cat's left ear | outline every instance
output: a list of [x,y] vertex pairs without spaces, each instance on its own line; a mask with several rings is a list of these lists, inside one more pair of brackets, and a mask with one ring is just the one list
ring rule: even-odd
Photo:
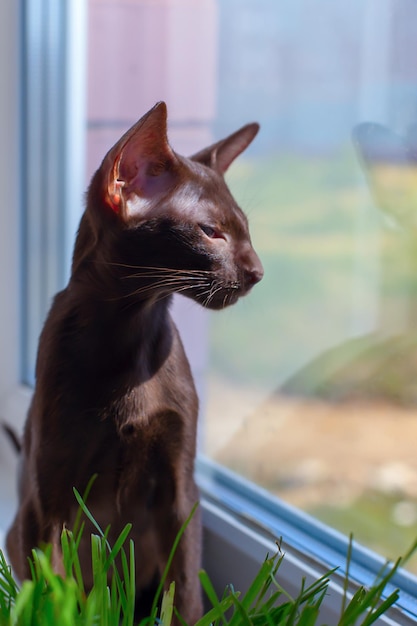
[[120,214],[124,219],[133,213],[138,214],[145,201],[166,190],[173,184],[175,156],[168,142],[167,135],[167,109],[164,102],[159,102],[129,130],[123,136],[107,154],[102,165],[105,170],[105,187],[104,191],[107,202],[115,212]]
[[258,133],[260,127],[258,123],[249,123],[224,139],[202,150],[189,158],[209,167],[222,174],[224,174],[233,161],[248,147]]

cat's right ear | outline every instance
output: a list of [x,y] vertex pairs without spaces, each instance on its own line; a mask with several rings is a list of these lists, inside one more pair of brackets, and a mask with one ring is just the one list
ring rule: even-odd
[[175,156],[168,142],[167,135],[167,109],[164,102],[159,102],[129,130],[125,134],[106,155],[101,166],[104,171],[104,200],[112,209],[124,219],[128,219],[131,215],[138,216],[149,199],[166,190],[174,183],[174,174],[173,167]]

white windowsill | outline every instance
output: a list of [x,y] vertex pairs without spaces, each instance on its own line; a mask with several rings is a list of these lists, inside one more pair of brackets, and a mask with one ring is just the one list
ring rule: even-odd
[[[206,459],[200,459],[197,465],[197,475],[202,497],[203,519],[205,531],[205,565],[220,594],[226,585],[232,583],[235,589],[244,590],[257,572],[266,555],[276,553],[276,541],[282,539],[281,547],[286,556],[279,571],[279,581],[290,594],[298,594],[304,576],[307,583],[317,579],[336,566],[339,571],[332,575],[328,593],[322,605],[323,623],[334,624],[338,622],[343,593],[344,570],[348,548],[348,538],[326,526],[302,512],[279,501],[263,490]],[[417,578],[401,569],[386,590],[389,594],[397,588],[401,590],[398,604],[374,623],[383,625],[409,626],[417,624]],[[360,585],[371,586],[385,562],[380,556],[354,543],[349,573],[349,595],[353,594]]]

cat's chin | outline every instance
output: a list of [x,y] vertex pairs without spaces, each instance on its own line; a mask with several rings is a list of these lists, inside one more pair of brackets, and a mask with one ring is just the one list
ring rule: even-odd
[[236,303],[243,294],[239,292],[235,291],[227,291],[227,293],[217,294],[211,298],[203,297],[205,298],[193,298],[205,308],[211,310],[221,310],[230,306]]

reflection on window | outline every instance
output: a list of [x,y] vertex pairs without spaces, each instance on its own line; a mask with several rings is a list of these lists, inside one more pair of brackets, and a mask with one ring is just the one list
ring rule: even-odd
[[[234,19],[237,2],[221,2],[218,128],[231,127],[236,119],[261,116],[262,131],[250,160],[234,164],[229,183],[251,218],[255,245],[265,265],[265,278],[248,300],[212,319],[206,453],[285,499],[394,559],[415,540],[417,525],[417,287],[417,77],[414,61],[417,30],[417,5],[409,1],[333,2],[300,0],[293,2],[262,2],[262,20],[258,2],[245,2],[238,19]],[[409,566],[417,571],[417,560]]]

